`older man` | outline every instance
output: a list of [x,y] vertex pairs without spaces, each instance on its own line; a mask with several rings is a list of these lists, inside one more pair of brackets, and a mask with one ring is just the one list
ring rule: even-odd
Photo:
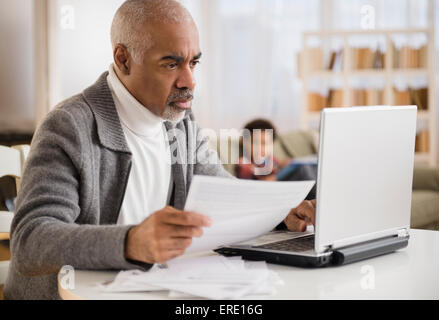
[[[192,176],[196,174],[230,177],[218,162],[216,153],[208,149],[206,142],[192,118],[190,110],[195,85],[194,72],[201,56],[196,25],[185,8],[174,0],[128,0],[120,7],[114,18],[111,33],[114,63],[94,84],[82,93],[63,102],[49,114],[35,135],[25,169],[11,230],[11,263],[5,290],[5,298],[59,299],[56,274],[64,264],[80,269],[149,269],[154,263],[163,262],[183,254],[193,238],[202,236],[202,228],[210,225],[210,219],[200,213],[182,211]],[[303,230],[314,218],[314,202],[304,202],[290,213],[284,223],[292,230]],[[169,135],[174,129],[184,134]]]

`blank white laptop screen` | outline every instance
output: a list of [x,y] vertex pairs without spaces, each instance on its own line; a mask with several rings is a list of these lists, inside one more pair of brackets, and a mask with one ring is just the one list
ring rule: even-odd
[[323,109],[321,118],[316,218],[315,250],[320,253],[328,246],[338,247],[383,236],[400,228],[409,228],[416,128],[416,116],[417,110],[416,106],[396,107],[360,107]]

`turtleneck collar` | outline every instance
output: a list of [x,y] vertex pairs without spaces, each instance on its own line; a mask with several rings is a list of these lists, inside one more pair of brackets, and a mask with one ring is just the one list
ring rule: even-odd
[[109,73],[107,79],[108,84],[114,98],[116,109],[119,115],[122,124],[137,135],[147,137],[151,137],[156,135],[162,131],[164,120],[151,112],[134,97],[133,97],[120,80],[114,70],[114,64],[111,64],[109,68]]

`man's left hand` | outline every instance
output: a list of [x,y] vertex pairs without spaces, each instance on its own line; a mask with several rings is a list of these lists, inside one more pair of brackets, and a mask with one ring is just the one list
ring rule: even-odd
[[312,200],[306,200],[302,202],[299,206],[291,210],[287,217],[283,220],[287,227],[289,231],[302,232],[306,231],[308,225],[315,225],[315,213],[316,199]]

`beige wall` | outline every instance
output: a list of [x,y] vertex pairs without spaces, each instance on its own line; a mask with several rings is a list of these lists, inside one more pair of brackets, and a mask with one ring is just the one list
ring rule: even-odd
[[33,26],[33,1],[29,0],[15,0],[13,1],[0,1],[0,132],[11,130],[15,130],[26,131],[33,130],[35,118],[34,97],[34,59]]

